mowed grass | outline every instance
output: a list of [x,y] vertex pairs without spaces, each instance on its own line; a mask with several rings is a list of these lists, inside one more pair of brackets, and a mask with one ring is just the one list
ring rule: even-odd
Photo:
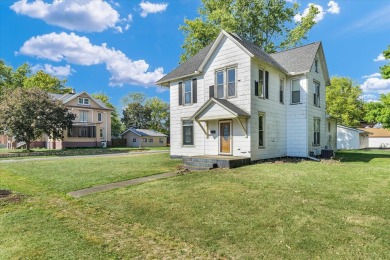
[[[220,170],[190,174],[87,196],[81,199],[70,198],[62,193],[76,184],[59,185],[60,180],[67,172],[58,173],[52,181],[45,182],[45,173],[28,171],[32,163],[21,164],[18,171],[0,165],[1,188],[7,188],[26,195],[20,203],[6,203],[0,206],[0,242],[0,258],[81,258],[85,259],[148,258],[225,258],[310,259],[314,258],[329,259],[339,258],[356,259],[390,259],[390,151],[373,150],[343,152],[338,154],[339,161],[319,163],[310,161],[294,163],[263,163],[231,170]],[[37,168],[49,165],[34,165]],[[168,155],[158,155],[164,157],[168,161]]]

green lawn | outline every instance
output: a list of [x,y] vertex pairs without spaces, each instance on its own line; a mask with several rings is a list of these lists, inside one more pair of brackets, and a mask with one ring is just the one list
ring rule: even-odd
[[176,167],[179,161],[170,161],[167,154],[105,159],[70,159],[58,166],[59,162],[23,162],[16,164],[0,165],[0,188],[6,188],[23,195],[21,201],[0,199],[0,235],[0,259],[18,258],[81,258],[85,259],[172,258],[226,258],[311,259],[315,258],[328,259],[386,259],[390,257],[390,151],[373,150],[343,152],[338,154],[339,162],[262,163],[232,170],[220,170],[200,172],[87,196],[81,199],[70,198],[65,193],[75,188],[80,188],[138,176],[140,170],[146,175],[165,167],[165,172]]

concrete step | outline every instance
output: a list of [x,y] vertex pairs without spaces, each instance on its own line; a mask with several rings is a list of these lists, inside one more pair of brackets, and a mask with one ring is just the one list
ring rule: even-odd
[[206,167],[198,166],[188,165],[184,165],[184,168],[191,171],[196,171],[207,170],[211,170],[215,168]]
[[194,166],[208,167],[212,168],[216,168],[217,166],[217,164],[215,163],[202,162],[194,161],[188,161],[184,163],[185,165]]

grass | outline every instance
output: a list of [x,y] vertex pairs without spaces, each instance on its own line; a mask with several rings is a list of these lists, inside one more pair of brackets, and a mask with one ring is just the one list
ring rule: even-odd
[[[102,168],[99,178],[90,177],[99,171],[82,178],[83,172],[73,176],[71,170],[83,166],[74,159],[69,159],[73,166],[54,167],[57,162],[18,163],[17,168],[0,164],[1,188],[6,188],[25,195],[21,203],[10,203],[0,207],[0,238],[0,258],[83,258],[87,259],[146,258],[287,258],[311,258],[386,259],[390,257],[390,151],[373,150],[340,152],[337,157],[342,161],[320,163],[309,161],[282,164],[270,163],[257,164],[232,170],[220,170],[196,173],[91,195],[77,200],[63,194],[71,188],[111,181],[109,172],[114,166]],[[168,154],[160,155],[148,155],[150,164],[160,160],[161,165],[168,163]],[[99,167],[110,163],[111,159],[98,159],[84,168]],[[116,170],[127,168],[132,171],[135,164],[117,164]],[[148,171],[161,166],[147,164],[140,168]],[[119,171],[121,176],[136,176]],[[141,163],[139,157],[133,157],[136,163]],[[124,157],[125,162],[132,157]]]
[[102,148],[98,148],[92,147],[94,148],[67,148],[63,150],[55,150],[51,149],[41,148],[30,149],[30,151],[29,151],[22,149],[14,149],[0,148],[0,154],[15,153],[28,153],[35,152],[42,153],[42,154],[51,152],[60,151],[71,151],[75,152],[80,151],[85,152],[89,152],[92,154],[95,152],[122,152],[124,153],[142,149],[143,150],[169,150],[169,147],[146,147],[140,148],[134,147],[136,148],[130,147],[116,147]]

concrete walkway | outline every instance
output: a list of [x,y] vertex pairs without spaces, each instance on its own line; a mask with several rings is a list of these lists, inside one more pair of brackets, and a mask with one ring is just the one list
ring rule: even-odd
[[17,157],[20,159],[9,159],[3,158],[0,160],[0,164],[3,163],[11,163],[29,161],[46,161],[59,160],[77,158],[84,158],[105,157],[127,156],[129,156],[147,154],[170,153],[169,152],[168,150],[152,150],[148,151],[135,152],[121,153],[102,154],[94,155],[79,155],[73,156],[69,155],[69,156],[48,157],[36,157],[32,158],[24,157]]
[[149,182],[155,180],[163,179],[175,176],[179,175],[178,174],[177,172],[169,172],[171,173],[166,173],[149,176],[134,179],[130,180],[112,183],[93,187],[75,191],[69,192],[68,195],[75,197],[73,198],[78,198],[91,194],[95,193],[114,189],[122,187],[125,187],[142,183]]

